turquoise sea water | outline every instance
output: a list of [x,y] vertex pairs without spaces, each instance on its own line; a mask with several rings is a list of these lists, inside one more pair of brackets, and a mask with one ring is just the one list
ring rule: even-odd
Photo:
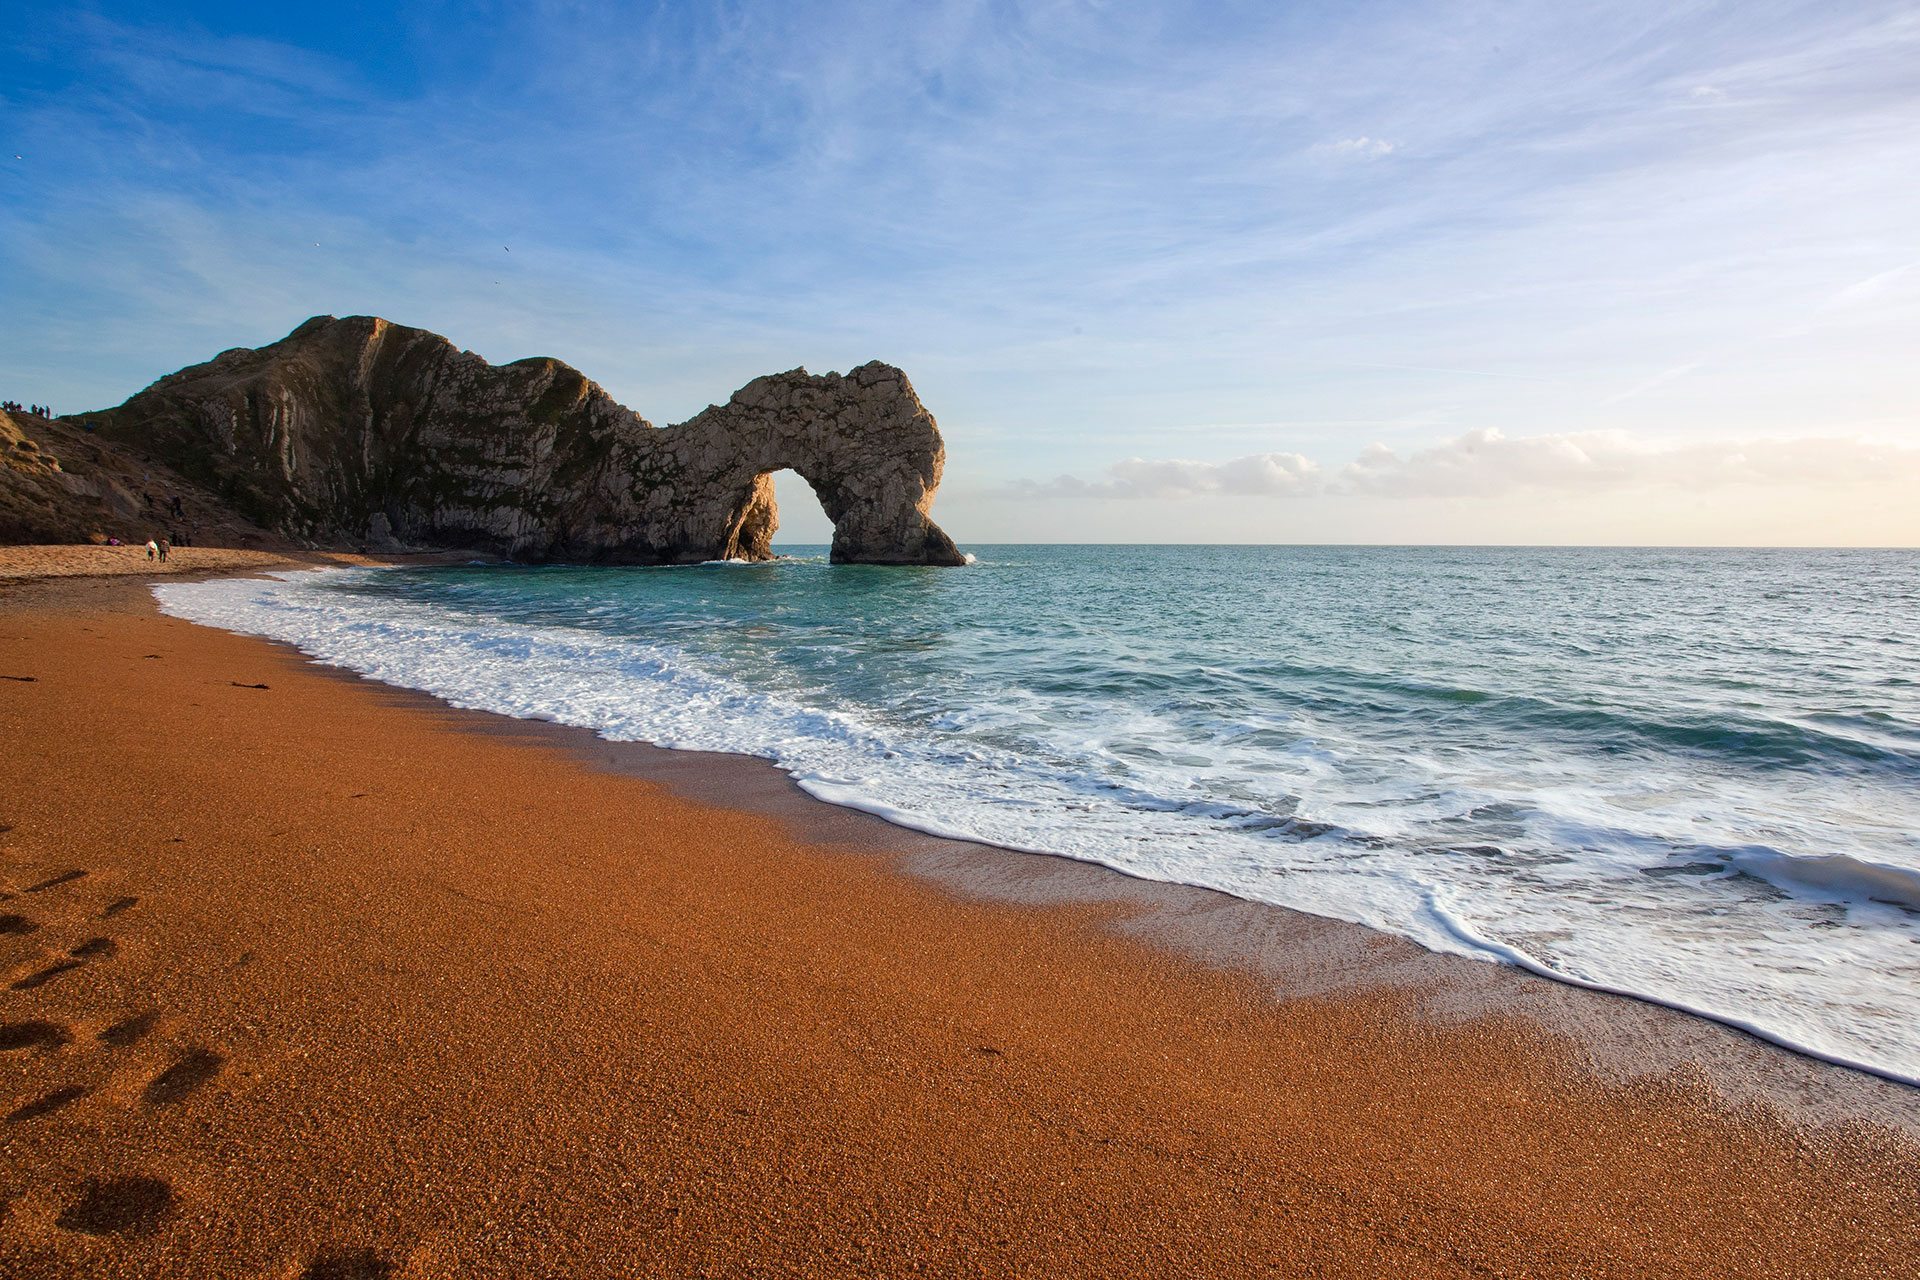
[[156,588],[169,612],[291,642],[321,658],[467,706],[588,726],[609,737],[770,757],[815,794],[921,828],[1102,862],[1129,871],[1374,925],[1425,943],[1693,1008],[1803,1049],[1914,1081],[1920,1070],[1920,551],[1883,551],[977,546],[978,564],[952,570],[830,566],[816,547],[780,563],[652,569],[497,568],[319,572]]

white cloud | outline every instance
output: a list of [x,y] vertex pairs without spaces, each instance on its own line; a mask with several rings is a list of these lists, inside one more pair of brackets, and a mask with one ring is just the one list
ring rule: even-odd
[[1855,440],[1828,438],[1721,440],[1672,445],[1655,443],[1621,430],[1508,437],[1496,429],[1481,429],[1403,456],[1383,446],[1373,445],[1340,473],[1341,485],[1350,492],[1411,496],[1491,496],[1524,489],[1585,492],[1670,486],[1697,490],[1737,485],[1814,486],[1920,479],[1920,449]]
[[1829,487],[1847,485],[1920,482],[1920,448],[1841,438],[1719,440],[1677,444],[1657,443],[1620,430],[1513,437],[1487,427],[1405,454],[1376,443],[1334,474],[1299,453],[1260,453],[1217,463],[1187,460],[1130,458],[1111,465],[1103,478],[1090,481],[1065,475],[1045,484],[1027,482],[1017,488],[1023,494],[1090,498],[1169,499],[1214,496],[1298,497],[1312,494],[1407,497],[1494,497],[1522,491],[1581,493],[1668,487],[1696,490],[1741,486]]
[[1397,150],[1398,144],[1388,140],[1362,135],[1343,139],[1324,145],[1323,150],[1337,154],[1368,156],[1382,156]]
[[1161,499],[1216,495],[1253,496],[1297,496],[1317,491],[1321,484],[1320,468],[1314,462],[1297,453],[1259,453],[1217,463],[1188,460],[1129,458],[1109,466],[1103,479],[1089,481],[1066,475],[1046,483],[1026,482],[1016,487],[1021,493],[1067,497]]
[[1912,261],[1877,273],[1852,283],[1837,291],[1822,303],[1820,309],[1826,311],[1859,306],[1877,299],[1898,288],[1901,281],[1920,266],[1920,261]]

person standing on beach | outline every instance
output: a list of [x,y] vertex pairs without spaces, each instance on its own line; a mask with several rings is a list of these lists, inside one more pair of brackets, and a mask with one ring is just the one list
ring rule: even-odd
[[147,559],[151,560],[155,559],[159,553],[158,543],[151,537],[146,544]]
[[171,539],[162,537],[158,542],[158,560],[163,563],[167,561],[171,548]]

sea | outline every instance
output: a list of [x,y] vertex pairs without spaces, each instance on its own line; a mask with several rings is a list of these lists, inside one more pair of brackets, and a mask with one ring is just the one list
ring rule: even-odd
[[586,727],[607,738],[773,760],[813,796],[928,832],[1072,858],[1375,927],[1427,946],[1690,1010],[1808,1054],[1920,1085],[1920,551],[1048,545],[974,547],[974,564],[948,569],[830,565],[824,547],[786,547],[781,561],[654,568],[502,567],[330,569],[155,587],[162,609],[186,619],[290,643],[316,659],[465,707]]

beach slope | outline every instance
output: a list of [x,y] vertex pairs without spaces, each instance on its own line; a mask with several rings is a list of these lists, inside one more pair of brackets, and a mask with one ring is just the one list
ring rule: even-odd
[[1717,1090],[1696,1071],[1604,1078],[1565,1040],[1521,1017],[1431,1018],[1405,984],[1289,998],[1252,971],[1203,967],[1116,928],[1122,907],[998,902],[905,874],[884,846],[821,844],[786,822],[588,763],[547,736],[321,670],[274,646],[157,615],[140,581],[84,578],[0,589],[0,1110],[0,1272],[19,1277],[741,1275],[1900,1276],[1920,1257],[1920,1167],[1910,1135],[1878,1122],[1811,1124]]

